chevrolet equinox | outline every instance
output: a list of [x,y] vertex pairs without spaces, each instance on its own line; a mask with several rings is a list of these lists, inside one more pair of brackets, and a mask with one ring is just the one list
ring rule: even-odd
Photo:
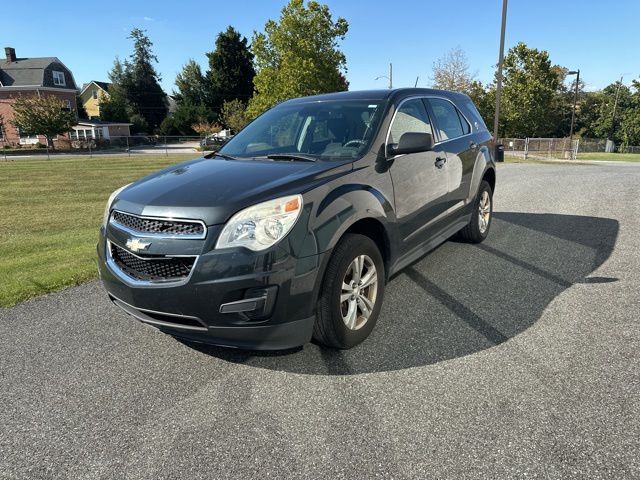
[[97,246],[100,276],[111,300],[128,314],[167,333],[191,341],[250,349],[283,349],[300,346],[313,339],[329,347],[346,349],[361,343],[373,330],[382,305],[386,280],[453,235],[471,243],[485,240],[492,220],[492,199],[496,178],[490,134],[469,97],[459,93],[427,89],[398,89],[379,91],[344,92],[293,99],[276,105],[245,127],[218,152],[166,168],[115,191],[108,200]]

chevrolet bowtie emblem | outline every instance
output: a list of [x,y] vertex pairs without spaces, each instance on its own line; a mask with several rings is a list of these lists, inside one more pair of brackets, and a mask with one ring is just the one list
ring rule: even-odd
[[138,239],[128,239],[125,245],[127,249],[128,249],[133,252],[139,252],[145,250],[147,250],[151,244],[150,242],[145,242]]

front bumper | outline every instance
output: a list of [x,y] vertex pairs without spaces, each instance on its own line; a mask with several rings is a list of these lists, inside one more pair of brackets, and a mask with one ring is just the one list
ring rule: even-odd
[[260,350],[285,349],[303,345],[311,339],[318,288],[327,253],[296,259],[280,244],[263,252],[253,252],[243,248],[211,250],[219,231],[219,226],[208,227],[207,238],[201,242],[178,240],[163,244],[154,240],[159,248],[174,254],[181,248],[190,254],[197,254],[198,258],[189,277],[182,282],[171,284],[144,284],[128,278],[110,261],[107,240],[124,246],[128,233],[109,227],[108,232],[102,229],[97,247],[99,274],[112,301],[126,312],[138,319],[174,336],[194,341],[218,345]]

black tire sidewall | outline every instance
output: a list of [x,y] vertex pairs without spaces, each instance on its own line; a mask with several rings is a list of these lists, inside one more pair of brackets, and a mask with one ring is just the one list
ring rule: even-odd
[[[380,252],[375,242],[368,237],[361,235],[352,234],[345,238],[343,243],[336,248],[335,253],[338,255],[330,260],[335,263],[331,271],[335,271],[334,278],[325,277],[323,289],[326,293],[323,297],[325,312],[328,311],[339,348],[350,348],[360,343],[369,336],[375,325],[381,308],[384,294],[385,273],[383,260]],[[363,254],[369,256],[374,263],[378,277],[378,287],[373,312],[364,326],[357,330],[352,330],[346,327],[342,318],[339,299],[342,292],[342,281],[352,261],[358,256]]]

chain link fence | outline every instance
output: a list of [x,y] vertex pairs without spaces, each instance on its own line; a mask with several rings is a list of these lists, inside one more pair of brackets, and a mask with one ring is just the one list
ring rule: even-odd
[[55,148],[48,148],[44,144],[16,146],[6,146],[0,145],[0,158],[7,160],[12,158],[27,157],[38,155],[83,155],[90,156],[108,154],[123,154],[129,156],[147,154],[157,154],[167,156],[173,154],[197,154],[204,151],[217,150],[225,143],[225,139],[218,139],[211,136],[159,136],[151,135],[147,136],[135,135],[133,136],[111,136],[110,138],[62,137],[54,141]]
[[579,140],[571,140],[567,138],[527,138],[523,139],[513,138],[504,138],[499,140],[504,146],[505,154],[524,158],[553,159],[575,159],[579,148]]

